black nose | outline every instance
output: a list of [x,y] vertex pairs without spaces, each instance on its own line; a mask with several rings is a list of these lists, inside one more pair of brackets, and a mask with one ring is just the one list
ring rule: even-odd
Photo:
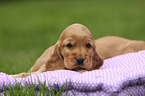
[[77,64],[81,65],[81,63],[82,65],[85,59],[81,57],[77,57],[79,58],[76,58]]

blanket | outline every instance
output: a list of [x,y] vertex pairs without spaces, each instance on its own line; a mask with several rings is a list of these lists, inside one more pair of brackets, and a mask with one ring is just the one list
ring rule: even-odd
[[[77,94],[77,96],[128,96],[129,93],[132,96],[145,96],[145,50],[142,50],[142,51],[130,53],[113,57],[109,59],[104,60],[104,64],[103,65],[100,69],[91,71],[88,71],[81,73],[69,70],[64,70],[48,71],[43,73],[35,74],[32,75],[25,78],[17,78],[15,80],[12,76],[2,72],[0,74],[0,90],[1,94],[3,92],[3,88],[5,87],[9,88],[10,84],[12,86],[16,86],[16,84],[20,84],[21,82],[21,86],[26,86],[26,83],[30,85],[34,84],[36,88],[39,87],[39,83],[44,84],[44,82],[46,82],[46,86],[49,90],[49,85],[54,86],[58,85],[58,87],[60,87],[67,83],[68,93],[71,96],[73,90],[73,93]],[[65,94],[65,90],[64,92],[61,94]]]

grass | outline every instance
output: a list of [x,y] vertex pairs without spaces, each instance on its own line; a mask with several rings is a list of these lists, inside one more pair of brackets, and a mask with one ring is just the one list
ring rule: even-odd
[[[59,89],[58,85],[54,86],[54,87],[53,89],[51,85],[49,85],[49,90],[46,86],[46,82],[45,80],[44,84],[41,84],[39,80],[39,88],[36,88],[34,84],[33,86],[33,82],[32,85],[26,84],[26,86],[24,87],[21,86],[21,83],[16,85],[15,88],[13,85],[12,87],[10,83],[9,86],[9,90],[8,88],[4,88],[3,93],[3,95],[1,94],[3,96],[61,96],[64,89],[65,88],[63,87],[68,85],[66,83],[61,87]],[[67,86],[66,88],[66,93],[63,95],[68,96],[68,92]],[[75,96],[75,94],[73,95]]]
[[96,0],[60,0],[62,1],[57,0],[51,1],[53,0],[31,1],[26,1],[22,1],[0,2],[0,72],[4,72],[8,74],[14,74],[28,71],[33,64],[36,60],[44,51],[46,49],[52,45],[55,44],[64,28],[73,23],[80,23],[86,25],[91,31],[95,39],[103,36],[114,35],[123,37],[131,39],[141,40],[145,40],[145,1],[141,0]]
[[55,44],[64,28],[73,23],[80,23],[86,25],[91,31],[95,39],[103,36],[114,35],[123,37],[131,39],[141,40],[145,40],[145,11],[145,1],[141,0],[96,0],[64,0],[58,1],[60,0],[51,1],[53,0],[31,1],[23,1],[25,0],[20,1],[16,1],[6,2],[0,2],[0,72],[4,72],[8,74],[14,74],[28,71],[33,64],[36,60],[44,51],[46,49],[52,45]]

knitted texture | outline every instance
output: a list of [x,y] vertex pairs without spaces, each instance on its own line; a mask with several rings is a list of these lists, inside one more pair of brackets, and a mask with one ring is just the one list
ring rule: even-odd
[[[142,50],[142,51],[116,56],[112,58],[104,60],[104,64],[103,65],[100,69],[91,71],[87,71],[82,73],[74,72],[76,71],[64,70],[48,71],[43,73],[35,74],[32,75],[25,78],[18,78],[14,79],[12,76],[1,72],[0,75],[0,91],[3,92],[3,87],[9,88],[10,85],[15,86],[21,82],[21,86],[26,86],[26,83],[30,85],[34,84],[37,89],[39,86],[39,80],[41,84],[45,84],[43,83],[46,82],[46,86],[49,90],[49,86],[50,84],[53,88],[56,84],[60,87],[67,83],[67,85],[69,92],[67,92],[71,95],[73,90],[73,93],[77,94],[77,96],[128,96],[128,92],[130,92],[131,96],[145,96],[145,50]],[[64,88],[65,89],[66,85]]]

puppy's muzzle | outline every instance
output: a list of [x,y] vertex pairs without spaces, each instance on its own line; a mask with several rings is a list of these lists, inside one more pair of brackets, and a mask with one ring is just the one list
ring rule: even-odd
[[76,59],[78,65],[83,65],[83,63],[85,59],[81,57],[79,57],[77,58]]

